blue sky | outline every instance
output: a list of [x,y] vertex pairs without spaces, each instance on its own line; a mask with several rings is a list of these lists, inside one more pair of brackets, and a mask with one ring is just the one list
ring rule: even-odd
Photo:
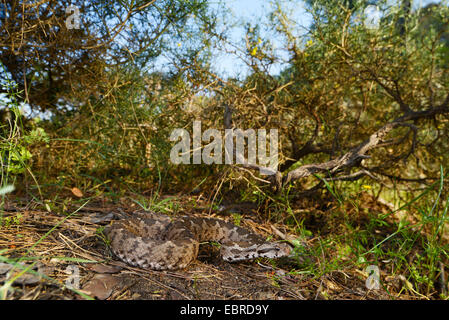
[[[229,13],[233,16],[235,21],[242,25],[234,29],[231,35],[231,41],[242,44],[245,34],[243,26],[245,22],[249,22],[253,25],[260,23],[262,27],[262,35],[271,40],[274,48],[281,57],[288,58],[282,51],[281,42],[276,40],[276,36],[273,31],[263,27],[268,21],[269,14],[274,11],[274,5],[272,1],[264,0],[227,0],[224,5],[229,9]],[[219,73],[223,75],[234,76],[245,73],[246,67],[244,63],[239,59],[232,55],[220,55],[215,58],[214,65]],[[295,19],[297,23],[305,27],[310,26],[312,20],[310,15],[306,11],[303,1],[297,0],[293,6],[291,1],[281,1],[282,6],[287,8],[292,11],[291,14]],[[270,69],[271,73],[276,74],[282,69],[282,65],[276,64]]]
[[[225,4],[229,11],[238,22],[248,21],[254,23],[263,23],[267,21],[269,13],[273,11],[272,0],[226,0]],[[235,76],[239,74],[244,74],[246,70],[245,64],[235,56],[229,55],[219,55],[215,58],[214,65],[219,74],[226,76]],[[312,21],[311,17],[307,12],[303,1],[299,0],[293,1],[281,1],[281,5],[292,11],[292,17],[294,17],[297,24],[306,28],[309,27]],[[233,31],[231,39],[235,42],[241,41],[245,35],[243,28],[241,26]],[[273,33],[266,30],[266,36],[272,38],[275,49],[282,56],[282,49],[280,41],[277,41]],[[425,6],[430,3],[441,2],[440,0],[414,0],[413,5],[414,9]],[[272,74],[276,74],[282,69],[282,65],[278,64],[270,70]],[[389,0],[388,2],[392,4],[398,3],[399,0]]]

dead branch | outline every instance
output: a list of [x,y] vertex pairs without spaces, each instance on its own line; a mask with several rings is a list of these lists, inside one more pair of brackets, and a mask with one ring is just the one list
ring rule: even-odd
[[[394,129],[399,126],[406,126],[411,128],[414,133],[412,147],[407,156],[413,152],[416,142],[417,127],[407,122],[410,121],[432,117],[438,114],[449,113],[449,95],[444,102],[439,106],[420,111],[411,111],[389,123],[385,125],[373,134],[359,145],[340,157],[320,164],[310,164],[304,165],[290,172],[284,177],[282,185],[284,186],[291,182],[311,175],[320,172],[327,172],[331,174],[341,169],[353,167],[359,164],[362,159],[369,158],[366,153],[384,141],[384,137]],[[361,173],[359,176],[362,177]]]
[[[413,124],[408,122],[426,118],[431,118],[438,114],[449,113],[449,94],[442,104],[436,107],[432,107],[421,111],[409,111],[400,117],[388,123],[372,134],[364,141],[346,153],[334,159],[321,163],[307,164],[293,170],[284,175],[279,171],[275,172],[268,178],[273,188],[279,192],[285,186],[295,181],[321,172],[325,172],[329,180],[356,180],[366,176],[378,180],[369,169],[365,168],[357,172],[344,175],[338,175],[343,171],[360,165],[362,160],[370,157],[367,153],[373,149],[387,144],[385,138],[391,131],[398,127],[409,127],[410,129],[406,136],[413,132],[412,146],[409,151],[402,155],[389,159],[396,162],[400,159],[404,159],[411,155],[415,150],[418,128]],[[229,106],[225,106],[225,112],[224,116],[225,122],[225,128],[230,128],[232,121],[232,110]],[[250,164],[241,164],[241,166],[259,171],[262,167]],[[401,143],[405,138],[399,140]]]

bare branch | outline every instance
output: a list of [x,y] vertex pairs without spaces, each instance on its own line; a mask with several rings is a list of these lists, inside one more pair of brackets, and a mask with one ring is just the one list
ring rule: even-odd
[[369,176],[370,177],[374,180],[380,180],[372,174],[372,173],[365,169],[362,170],[358,171],[351,174],[346,175],[337,177],[333,177],[325,178],[326,181],[354,181],[359,179],[365,176]]
[[331,174],[336,172],[341,169],[355,166],[359,164],[359,162],[365,158],[370,158],[365,154],[383,141],[385,136],[394,129],[399,126],[406,126],[411,128],[414,133],[412,148],[406,156],[407,157],[413,152],[416,144],[416,138],[417,130],[416,126],[405,122],[406,121],[421,119],[435,116],[436,114],[449,113],[449,107],[443,103],[441,106],[421,111],[411,111],[384,126],[374,133],[362,143],[345,154],[333,160],[318,164],[310,164],[304,165],[290,172],[284,177],[283,186],[284,186],[291,182],[314,174],[320,172],[328,172]]

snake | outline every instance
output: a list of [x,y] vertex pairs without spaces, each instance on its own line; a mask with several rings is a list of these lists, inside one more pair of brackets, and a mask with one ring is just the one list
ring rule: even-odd
[[235,262],[249,260],[261,257],[276,259],[290,255],[292,249],[287,243],[266,241],[259,235],[225,220],[210,217],[182,216],[173,219],[167,215],[146,211],[127,214],[125,218],[115,220],[105,228],[105,233],[108,238],[112,253],[121,260],[129,265],[145,269],[164,270],[184,269],[196,259],[198,255],[200,243],[210,241],[220,243],[220,253],[224,261]]

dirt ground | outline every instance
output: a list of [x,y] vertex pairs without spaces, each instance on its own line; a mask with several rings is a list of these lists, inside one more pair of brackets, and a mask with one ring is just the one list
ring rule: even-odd
[[[2,217],[9,223],[0,227],[0,283],[0,294],[2,299],[84,299],[89,298],[114,300],[141,299],[157,300],[250,299],[266,300],[285,299],[303,300],[320,299],[414,299],[419,297],[403,294],[399,295],[392,294],[396,285],[395,280],[378,290],[367,290],[365,283],[367,276],[363,271],[352,268],[327,273],[318,278],[302,272],[287,259],[272,263],[267,260],[259,260],[241,263],[228,263],[219,258],[218,248],[210,244],[202,245],[198,259],[185,270],[169,271],[157,271],[134,268],[114,259],[99,231],[111,218],[109,213],[118,207],[98,204],[86,206],[71,215],[66,212],[45,211],[34,209],[32,205],[22,206],[8,202]],[[242,223],[244,227],[256,229],[257,223],[251,224],[245,218]],[[262,233],[270,227],[262,224],[256,232]],[[18,258],[21,258],[19,266],[13,267]],[[21,272],[28,267],[31,272]]]

